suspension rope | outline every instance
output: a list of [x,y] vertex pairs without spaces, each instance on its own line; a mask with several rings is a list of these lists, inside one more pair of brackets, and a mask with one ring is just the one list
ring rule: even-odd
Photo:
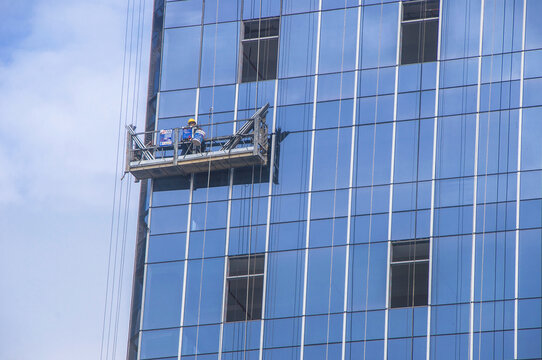
[[[137,33],[135,33],[136,9],[135,0],[127,0],[125,19],[124,51],[123,58],[120,100],[115,168],[116,172],[113,193],[113,201],[110,228],[107,274],[101,340],[100,359],[115,359],[118,340],[118,330],[122,298],[123,280],[125,260],[131,192],[131,182],[127,180],[125,184],[121,175],[123,171],[121,161],[126,160],[120,150],[121,143],[126,147],[126,140],[122,135],[122,125],[126,126],[131,116],[131,124],[135,123],[137,115],[139,88],[141,73],[141,54],[144,20],[144,8],[143,1],[139,0],[139,6],[137,16]],[[133,50],[135,41],[136,47],[135,54]],[[120,178],[120,185],[116,184]],[[135,66],[133,62],[135,58]]]

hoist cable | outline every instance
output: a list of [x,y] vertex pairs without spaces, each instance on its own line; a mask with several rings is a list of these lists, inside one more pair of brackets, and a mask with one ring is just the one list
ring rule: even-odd
[[119,112],[116,153],[115,176],[113,190],[113,200],[110,226],[108,258],[106,284],[102,326],[100,353],[100,359],[103,360],[104,350],[108,352],[108,346],[104,348],[106,340],[105,338],[108,309],[109,292],[111,277],[111,259],[113,251],[113,236],[115,224],[115,214],[117,205],[116,201],[117,195],[117,182],[120,177],[120,169],[119,165],[120,161],[120,149],[122,129],[122,117],[125,99],[124,97],[124,93],[126,74],[126,64],[128,40],[128,28],[130,8],[130,1],[128,1],[126,10],[125,21],[124,49],[121,82],[121,88]]

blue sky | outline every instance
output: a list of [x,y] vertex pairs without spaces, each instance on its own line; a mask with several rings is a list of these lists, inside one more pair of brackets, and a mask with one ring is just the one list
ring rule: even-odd
[[[0,247],[0,360],[49,359],[99,359],[105,289],[113,190],[115,179],[115,156],[120,102],[126,8],[128,0],[30,0],[13,2],[0,1],[0,173]],[[117,359],[124,359],[128,322],[137,196],[138,185],[133,186],[121,315],[118,337]],[[144,105],[148,52],[148,39],[144,39],[143,68],[140,104]],[[146,0],[145,37],[149,33],[151,0]],[[144,110],[142,106],[138,111],[141,123]]]

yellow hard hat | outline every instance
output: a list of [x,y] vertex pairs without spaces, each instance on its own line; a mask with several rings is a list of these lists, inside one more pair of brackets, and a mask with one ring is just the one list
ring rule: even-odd
[[188,121],[189,126],[191,124],[197,124],[197,122],[194,118],[190,118]]

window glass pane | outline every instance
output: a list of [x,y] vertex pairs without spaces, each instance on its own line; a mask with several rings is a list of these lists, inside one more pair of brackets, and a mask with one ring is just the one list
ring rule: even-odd
[[142,332],[141,345],[141,359],[163,358],[169,356],[176,356],[178,352],[179,336],[179,328],[173,329],[154,331],[148,331]]
[[166,2],[165,23],[165,28],[172,27],[177,27],[191,25],[197,25],[201,23],[202,11],[202,0],[182,0],[184,1]]
[[[193,88],[197,86],[198,80],[199,58],[200,46],[201,28],[199,27],[193,27],[165,30],[164,39],[164,45],[161,76],[161,90],[170,90],[186,88]],[[162,103],[159,110],[162,114]],[[170,115],[160,115],[163,116],[172,116]],[[193,112],[193,107],[190,111]]]
[[264,267],[264,263],[265,255],[255,255],[249,257],[245,256],[239,257],[233,257],[229,259],[229,269],[228,276],[237,276],[259,274],[263,274]]
[[[175,91],[161,92],[159,96],[159,117],[172,117],[195,114],[196,89],[193,90]],[[197,71],[197,69],[191,71]]]
[[527,0],[526,24],[525,37],[525,48],[528,49],[542,48],[542,23],[539,15],[542,14],[542,3],[538,0]]
[[[372,68],[380,66],[396,65],[397,30],[398,22],[397,22],[400,3],[396,3],[373,6],[367,6],[363,8],[362,23],[362,36],[360,50],[360,56],[363,69]],[[381,0],[377,1],[380,4]]]
[[242,7],[242,0],[205,0],[204,3],[205,8],[204,15],[204,22],[207,23],[219,22],[232,21],[240,19],[240,15]]
[[281,20],[281,31],[280,52],[279,71],[280,77],[287,77],[309,75],[314,74],[315,68],[316,51],[317,17],[316,13],[305,14],[290,16],[283,16]]
[[443,5],[442,32],[442,59],[452,59],[470,56],[477,56],[479,51],[480,25],[480,20],[481,2],[477,1],[463,0],[445,0]]
[[151,211],[151,221],[150,230],[151,234],[171,233],[176,232],[182,232],[186,231],[188,208],[187,204],[182,206],[173,206],[154,208]]
[[[209,25],[204,26],[203,37],[202,54],[201,73],[200,86],[204,86],[236,83],[239,30],[238,23],[223,23],[225,24]],[[183,57],[190,53],[183,52]]]
[[256,277],[244,277],[228,279],[228,292],[226,318],[226,322],[253,320],[261,318],[262,293],[263,289],[263,276],[258,276]]
[[186,233],[179,233],[178,234],[158,235],[150,236],[149,241],[148,256],[147,260],[149,263],[154,262],[180,260],[184,260],[185,254]]
[[143,324],[143,329],[153,329],[179,326],[180,322],[180,314],[183,278],[184,262],[173,262],[162,264],[149,264],[147,267]]
[[357,30],[357,9],[351,9],[330,11],[322,13],[322,18],[320,44],[320,52],[319,73],[323,73],[353,70],[355,66],[355,54],[356,46],[355,46]]

